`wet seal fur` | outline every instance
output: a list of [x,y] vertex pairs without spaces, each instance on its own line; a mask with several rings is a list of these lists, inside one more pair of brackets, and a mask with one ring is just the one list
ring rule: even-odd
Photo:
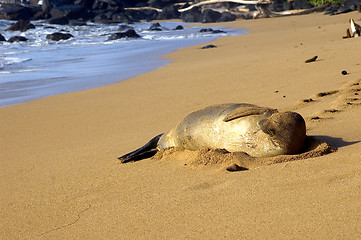
[[177,126],[168,132],[155,137],[142,147],[118,158],[123,163],[140,160],[155,155],[158,151],[172,147],[190,150],[211,149],[224,149],[229,152],[243,152],[253,157],[271,157],[281,155],[287,155],[300,153],[302,151],[306,137],[306,126],[303,117],[297,113],[293,112],[280,112],[275,109],[242,103],[238,104],[231,103],[211,106],[194,112],[185,117]]

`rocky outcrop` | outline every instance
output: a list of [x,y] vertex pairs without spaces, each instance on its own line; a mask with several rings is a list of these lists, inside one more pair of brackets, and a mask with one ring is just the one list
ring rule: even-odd
[[5,37],[4,36],[0,34],[0,42],[6,41]]
[[[30,0],[30,4],[22,6],[7,3],[2,5],[3,9],[0,9],[0,19],[17,20],[60,19],[77,20],[87,21],[89,20],[98,23],[124,23],[129,24],[133,22],[172,19],[180,19],[186,22],[202,22],[206,23],[232,21],[236,19],[236,16],[226,11],[221,13],[212,8],[208,9],[197,6],[185,12],[181,11],[190,5],[187,1],[173,0],[74,0],[42,0],[42,5],[35,5],[40,1],[36,0]],[[307,0],[274,0],[265,8],[274,13],[296,9],[309,9],[313,7]],[[341,0],[333,4],[325,10],[321,9],[327,14],[339,14],[360,9],[361,0]],[[219,3],[213,6],[219,7],[232,8],[239,5],[236,3]],[[253,18],[254,14],[237,14],[238,17],[246,19]],[[245,6],[252,11],[257,11],[255,5],[249,4]],[[284,14],[275,14],[271,17],[281,16]],[[175,3],[184,3],[183,6]],[[69,24],[63,22],[60,24]],[[196,3],[200,1],[192,1]]]
[[203,20],[203,15],[200,8],[199,7],[195,7],[190,10],[185,12],[183,12],[181,13],[181,17],[182,21],[187,22],[202,22]]
[[159,13],[157,17],[157,19],[161,20],[172,19],[176,19],[180,18],[180,13],[175,5],[169,5],[162,8],[162,12]]
[[177,27],[173,29],[175,30],[183,30],[185,28],[181,25],[177,25],[179,26],[175,26]]
[[70,5],[63,5],[53,8],[50,10],[50,14],[52,18],[62,17],[66,17],[69,19],[88,19],[88,13],[84,7],[80,5],[77,5],[74,4]]
[[27,41],[29,40],[25,37],[21,36],[14,36],[10,38],[9,37],[8,42],[12,43],[17,42],[22,42]]
[[361,4],[361,0],[342,0],[339,2],[334,3],[324,11],[326,11],[326,14],[328,14],[332,15],[345,13],[358,10],[360,8]]
[[214,30],[211,28],[204,28],[199,31],[202,33],[212,33],[216,34],[221,33],[226,33],[225,31],[221,30]]
[[220,20],[221,14],[221,13],[217,11],[215,11],[211,9],[207,9],[203,11],[203,21],[201,22],[206,23],[213,23],[218,21],[219,18]]
[[10,27],[5,30],[8,31],[19,31],[24,32],[30,29],[35,29],[35,27],[34,25],[29,22],[31,21],[25,20],[20,20],[18,21],[10,26]]
[[29,20],[31,17],[31,15],[29,11],[24,7],[10,7],[8,8],[7,8],[0,10],[0,17],[1,19],[12,20]]
[[294,1],[289,1],[285,2],[283,6],[283,10],[287,10],[302,9],[308,9],[313,7],[314,6],[305,0],[292,0]]
[[151,24],[151,25],[148,30],[151,31],[162,31],[162,27],[161,27],[160,23],[155,23]]
[[114,40],[122,38],[140,38],[140,36],[132,29],[130,29],[124,32],[120,32],[111,34],[111,35],[108,39],[108,41]]
[[46,36],[46,40],[47,39],[55,41],[66,40],[71,38],[74,37],[74,36],[68,33],[54,32],[56,33],[49,34]]
[[142,9],[140,10],[126,10],[125,13],[126,14],[135,21],[137,21],[137,22],[142,20],[151,21],[157,19],[158,15],[158,11],[150,9]]
[[222,11],[221,16],[218,20],[218,22],[225,22],[234,21],[236,20],[236,16],[235,15],[230,13],[231,12],[223,12]]

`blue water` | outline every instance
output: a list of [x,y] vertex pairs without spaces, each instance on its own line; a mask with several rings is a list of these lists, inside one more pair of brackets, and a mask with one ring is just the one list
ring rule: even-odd
[[[217,28],[225,31],[226,33],[215,34],[209,33],[200,33],[199,30],[205,27],[187,27],[183,30],[172,30],[178,25],[186,26],[178,22],[162,23],[163,31],[147,31],[151,23],[140,23],[132,25],[142,39],[107,41],[110,33],[117,32],[119,25],[99,25],[93,24],[88,26],[76,27],[52,25],[45,25],[35,21],[36,29],[31,29],[24,33],[4,31],[12,22],[0,20],[0,33],[7,39],[15,35],[21,35],[27,37],[29,41],[21,43],[0,43],[0,107],[10,106],[49,96],[103,86],[118,82],[153,70],[167,64],[169,60],[159,58],[166,54],[182,48],[198,44],[204,44],[222,36],[237,35],[247,33],[241,29]],[[57,42],[46,40],[46,35],[60,30],[67,31],[75,37],[65,41]]]

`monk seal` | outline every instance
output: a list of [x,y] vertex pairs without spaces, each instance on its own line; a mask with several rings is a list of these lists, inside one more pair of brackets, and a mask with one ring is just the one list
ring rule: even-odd
[[269,157],[279,155],[299,153],[302,150],[306,136],[306,127],[304,119],[300,114],[293,112],[280,112],[275,109],[242,103],[231,103],[211,106],[191,113],[187,116],[175,127],[168,132],[163,134],[159,134],[142,147],[118,158],[122,163],[143,159],[152,156],[159,150],[171,147],[175,147],[192,150],[197,150],[206,148],[215,149],[225,149],[230,152],[244,152],[253,157]]

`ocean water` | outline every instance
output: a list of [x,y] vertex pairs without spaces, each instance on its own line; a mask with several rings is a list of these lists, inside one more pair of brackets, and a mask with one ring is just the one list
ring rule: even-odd
[[[203,27],[186,27],[182,30],[174,30],[176,26],[185,24],[174,22],[160,23],[164,31],[149,31],[150,23],[138,23],[131,25],[141,37],[140,39],[122,39],[111,41],[107,41],[110,34],[118,31],[119,25],[88,24],[87,26],[67,26],[43,24],[39,21],[33,23],[37,28],[22,32],[3,31],[14,21],[0,20],[0,32],[7,40],[12,36],[25,36],[30,41],[14,43],[0,42],[0,107],[10,106],[49,96],[103,86],[118,82],[153,70],[167,64],[169,60],[159,58],[166,54],[185,47],[200,44],[205,44],[219,37],[246,33],[244,29],[212,28],[216,30],[222,30],[226,33],[199,32]],[[46,39],[46,35],[59,31],[71,33],[74,38],[57,42]]]

